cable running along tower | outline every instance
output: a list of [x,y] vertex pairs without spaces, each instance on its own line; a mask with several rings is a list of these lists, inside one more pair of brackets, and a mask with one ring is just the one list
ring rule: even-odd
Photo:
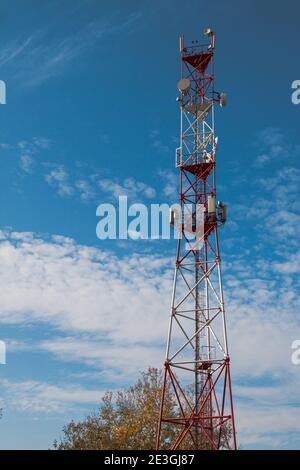
[[[226,206],[220,202],[216,203],[216,179],[215,174],[218,139],[215,135],[214,119],[215,105],[226,106],[226,95],[214,91],[214,66],[215,34],[210,28],[204,32],[208,43],[202,46],[196,41],[189,47],[185,47],[183,35],[180,39],[181,67],[181,78],[178,85],[181,115],[180,122],[180,146],[176,151],[176,165],[180,173],[180,197],[181,216],[171,211],[171,223],[181,227],[182,237],[178,239],[170,317],[159,420],[157,434],[157,449],[236,449],[236,440],[231,385],[229,357],[226,328],[218,234],[218,227],[226,222]],[[183,222],[183,214],[189,211],[192,222],[190,229],[194,234],[197,230],[198,207],[202,208],[202,227],[201,236],[196,237],[196,242],[192,242]]]

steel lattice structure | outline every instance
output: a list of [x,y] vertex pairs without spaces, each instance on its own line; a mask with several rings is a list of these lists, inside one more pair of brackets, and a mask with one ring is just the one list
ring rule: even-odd
[[[205,33],[210,43],[200,46],[196,41],[189,47],[185,47],[183,35],[180,39],[181,65],[181,79],[178,84],[180,95],[178,99],[181,111],[180,147],[176,151],[176,166],[180,172],[180,203],[182,215],[187,205],[193,208],[192,213],[193,226],[196,226],[197,207],[201,204],[204,209],[204,227],[202,235],[196,243],[192,243],[182,222],[182,237],[178,239],[172,299],[159,421],[157,436],[157,448],[184,449],[236,449],[236,439],[231,389],[230,366],[226,328],[218,234],[218,227],[226,222],[226,207],[220,202],[216,205],[216,154],[218,140],[215,136],[214,119],[215,105],[226,105],[226,95],[214,92],[214,65],[215,35],[209,28]],[[167,410],[167,402],[171,399],[174,404]]]

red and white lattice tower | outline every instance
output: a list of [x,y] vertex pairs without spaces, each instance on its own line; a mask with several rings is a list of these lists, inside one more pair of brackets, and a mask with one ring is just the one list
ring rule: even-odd
[[[226,206],[220,202],[216,203],[216,157],[218,140],[215,134],[214,121],[215,105],[223,107],[226,103],[226,95],[214,91],[214,64],[215,34],[210,28],[205,31],[208,44],[201,45],[196,41],[189,47],[185,47],[183,35],[180,39],[181,67],[181,79],[178,83],[181,117],[180,146],[176,152],[176,166],[180,172],[180,196],[181,214],[184,214],[186,206],[192,207],[192,217],[194,229],[196,225],[197,208],[201,204],[204,211],[203,232],[197,243],[193,243],[183,224],[182,237],[178,239],[173,290],[159,421],[157,436],[157,449],[236,449],[236,438],[233,409],[228,346],[222,285],[221,264],[218,237],[218,227],[226,222]],[[173,212],[171,220],[178,216]]]

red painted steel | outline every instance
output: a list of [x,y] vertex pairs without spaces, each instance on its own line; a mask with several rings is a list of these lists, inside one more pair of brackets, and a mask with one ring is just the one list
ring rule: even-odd
[[[216,196],[215,157],[216,151],[214,142],[209,142],[209,138],[214,139],[214,114],[210,117],[219,95],[214,92],[214,36],[212,46],[192,46],[181,51],[181,62],[182,78],[190,79],[191,87],[187,96],[183,96],[180,100],[182,111],[189,121],[193,121],[192,130],[194,142],[190,144],[188,131],[184,134],[179,152],[180,186],[179,199],[183,212],[187,204],[202,204],[206,211],[201,250],[197,250],[183,229],[177,247],[173,296],[166,360],[164,366],[164,375],[157,433],[157,449],[237,449],[230,372],[230,362],[228,350],[222,284],[218,235],[219,220],[217,215],[210,218],[207,212],[209,197]],[[212,101],[212,108],[201,117],[196,113],[188,113],[192,105],[200,105]],[[179,280],[178,273],[182,273],[183,283],[180,302],[176,304],[176,298]],[[167,415],[165,409],[167,395],[175,402],[170,415]],[[189,296],[196,305],[191,309],[179,310]],[[185,274],[189,270],[196,273],[195,287],[191,285]],[[217,357],[213,356],[213,342],[220,350]],[[191,320],[191,328],[180,322],[185,318]],[[208,132],[201,130],[205,128],[209,118],[213,119],[208,127]],[[178,334],[174,336],[174,325],[179,325]],[[183,361],[178,359],[184,350],[186,355]],[[180,346],[180,333],[184,338],[183,346]],[[201,348],[207,348],[205,353],[199,352]],[[199,302],[198,296],[205,298]],[[165,430],[172,439],[166,437]],[[196,211],[192,210],[194,219]],[[170,352],[173,346],[175,351]]]

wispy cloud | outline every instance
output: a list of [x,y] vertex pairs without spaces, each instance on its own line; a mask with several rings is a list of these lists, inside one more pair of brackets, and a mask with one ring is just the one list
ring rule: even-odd
[[15,79],[24,87],[36,86],[44,81],[59,75],[77,58],[100,44],[100,40],[111,35],[118,34],[124,34],[131,31],[134,26],[141,15],[138,11],[129,15],[125,18],[120,18],[115,16],[107,18],[96,19],[82,26],[66,35],[65,33],[58,34],[56,29],[48,27],[34,33],[29,37],[21,39],[14,40],[10,43],[3,45],[0,51],[0,66],[9,68],[12,72]]
[[177,201],[178,197],[178,185],[179,181],[178,176],[176,173],[169,170],[159,170],[158,174],[162,181],[162,187],[164,196],[168,198],[174,199],[174,202],[179,202]]
[[300,145],[294,145],[289,141],[285,135],[281,130],[277,128],[269,127],[259,132],[256,137],[255,146],[259,148],[260,152],[256,157],[253,164],[255,168],[260,168],[264,167],[270,163],[275,159],[280,159],[285,160],[288,158],[290,160],[299,154],[300,149]]
[[151,143],[152,148],[158,152],[160,154],[169,154],[170,152],[170,147],[166,144],[164,143],[158,130],[152,130],[149,132],[149,136]]
[[19,43],[15,41],[7,45],[4,45],[0,51],[0,66],[3,66],[2,67],[6,64],[11,62],[16,58],[17,58],[22,55],[22,54],[30,44],[32,40],[31,36],[25,40]]
[[79,192],[80,199],[84,202],[86,202],[94,198],[95,197],[95,193],[89,181],[88,181],[84,179],[81,179],[75,182],[75,186],[76,188]]
[[51,186],[60,197],[73,197],[78,198],[82,202],[87,203],[91,201],[95,201],[102,195],[103,200],[103,193],[108,200],[118,199],[122,195],[136,200],[143,198],[149,199],[154,198],[156,194],[156,190],[152,187],[143,182],[138,181],[131,177],[127,177],[122,180],[115,178],[100,178],[99,176],[89,172],[89,168],[85,168],[85,173],[81,167],[78,172],[69,170],[62,164],[46,163],[45,166],[52,168],[45,176],[45,180],[49,186]]
[[0,145],[0,149],[5,150],[10,150],[14,147],[10,144],[5,142],[1,142]]
[[56,190],[59,196],[64,197],[68,197],[74,195],[74,189],[70,182],[69,174],[66,170],[63,165],[58,165],[45,176],[46,182]]
[[34,160],[33,157],[27,154],[23,154],[20,158],[20,166],[22,170],[26,173],[31,173],[34,164]]
[[33,173],[34,167],[36,163],[36,157],[42,152],[49,149],[51,145],[51,141],[50,140],[40,136],[36,136],[31,139],[17,141],[16,143],[0,143],[0,149],[15,153],[15,154],[19,160],[19,166],[23,172],[29,174]]
[[104,133],[100,135],[100,142],[103,144],[107,144],[111,143],[111,139],[109,135]]
[[121,180],[107,178],[98,180],[98,185],[101,190],[112,195],[116,200],[120,196],[125,195],[131,198],[145,197],[149,199],[155,197],[156,193],[155,189],[148,185],[143,182],[138,181],[131,177],[125,178],[122,182]]
[[104,394],[102,391],[89,389],[78,386],[71,385],[59,386],[43,382],[31,380],[20,382],[14,382],[3,378],[0,382],[0,386],[8,404],[15,409],[23,411],[43,413],[64,412],[69,409],[73,409],[75,405],[85,405],[89,404],[91,406],[99,404]]

